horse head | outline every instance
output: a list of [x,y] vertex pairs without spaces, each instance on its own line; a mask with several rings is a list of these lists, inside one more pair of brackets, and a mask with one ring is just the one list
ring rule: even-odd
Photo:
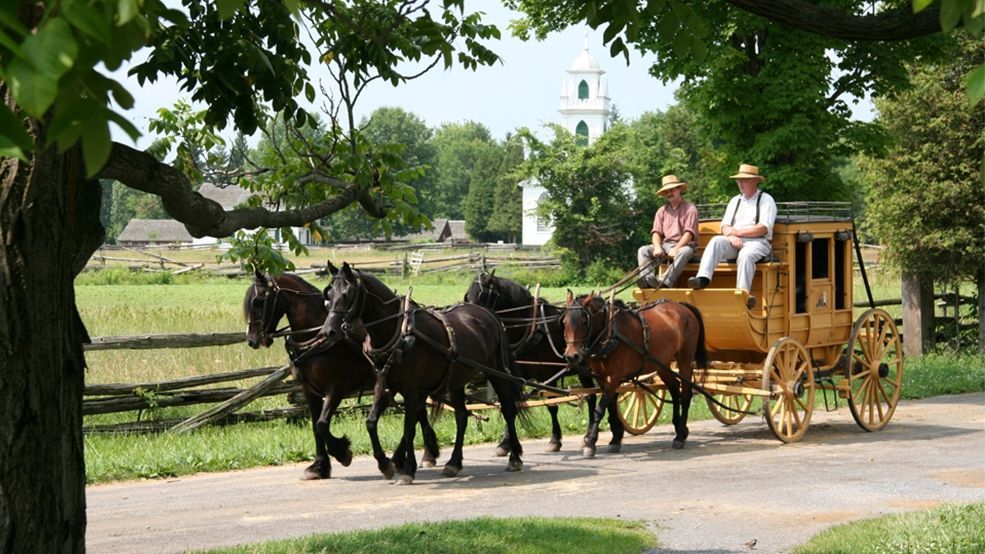
[[362,320],[367,290],[360,273],[344,262],[342,267],[337,269],[329,263],[329,268],[333,275],[331,283],[324,289],[323,293],[328,314],[318,335],[326,340],[326,347],[330,347],[342,340],[348,340],[360,344],[367,334]]
[[564,356],[569,365],[574,368],[582,367],[587,361],[593,346],[599,339],[605,327],[605,304],[601,297],[594,295],[583,295],[577,297],[568,289],[566,303],[566,308],[562,316],[562,321],[566,346]]
[[247,322],[246,340],[249,346],[254,349],[271,346],[273,340],[271,336],[276,330],[276,326],[284,314],[284,310],[278,306],[278,294],[279,288],[275,279],[258,271],[255,271],[254,280],[248,289],[243,303],[244,317]]
[[475,280],[471,283],[466,293],[464,300],[467,303],[479,305],[491,310],[495,310],[501,295],[499,279],[495,277],[495,268],[490,272],[480,271],[477,275]]

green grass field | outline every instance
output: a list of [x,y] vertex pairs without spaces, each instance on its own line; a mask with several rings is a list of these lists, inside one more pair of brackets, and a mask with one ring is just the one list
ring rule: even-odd
[[[87,481],[92,482],[159,477],[310,460],[314,453],[308,423],[284,421],[209,428],[182,435],[152,434],[87,435],[86,440]],[[137,280],[124,271],[118,276],[85,273],[76,285],[77,303],[91,336],[134,335],[145,333],[238,332],[245,329],[241,305],[249,283],[247,279],[203,278],[181,275],[168,284],[125,284]],[[100,351],[88,353],[87,383],[139,383],[284,364],[287,358],[280,341],[271,348],[253,351],[244,344],[216,347],[161,350]],[[902,397],[912,398],[985,389],[985,357],[941,354],[906,361]],[[472,274],[431,274],[414,279],[384,278],[387,283],[402,293],[412,286],[414,299],[426,305],[447,305],[461,300]],[[154,408],[137,412],[86,417],[87,426],[135,420],[185,418],[207,409],[205,405],[176,408]],[[332,424],[336,433],[348,435],[353,441],[353,451],[359,455],[370,452],[361,416],[354,412]],[[471,420],[467,440],[471,444],[498,440],[501,433],[500,417],[492,416],[486,422]],[[584,406],[561,406],[562,426],[566,434],[582,434],[588,421]],[[531,426],[522,430],[524,438],[546,436],[550,430],[546,410],[532,410]],[[390,413],[381,424],[381,435],[385,445],[397,444],[400,432],[399,416]],[[442,445],[450,444],[453,436],[453,417],[443,417],[435,424]],[[250,411],[283,407],[287,404],[283,396],[264,398],[247,407]],[[891,280],[875,288],[876,299],[898,296],[899,289]],[[541,291],[545,300],[562,302],[566,287],[546,287]],[[691,411],[692,419],[710,418],[705,402],[697,397]],[[310,278],[316,286],[325,286],[329,280]],[[573,287],[577,293],[588,292],[592,286]],[[241,387],[252,386],[256,379],[235,384]],[[628,289],[620,297],[631,299]]]

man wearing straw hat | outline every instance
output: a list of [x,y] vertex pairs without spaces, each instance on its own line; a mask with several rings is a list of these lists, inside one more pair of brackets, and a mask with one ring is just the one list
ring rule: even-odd
[[[703,289],[709,285],[716,265],[725,259],[736,258],[737,270],[737,280],[736,287],[750,292],[755,270],[755,263],[772,252],[770,242],[777,211],[776,203],[772,197],[757,187],[766,179],[759,174],[758,167],[741,163],[738,174],[729,177],[737,181],[740,193],[730,200],[721,223],[721,235],[713,237],[704,251],[697,275],[687,281],[692,289]],[[755,297],[750,297],[750,307],[755,304]]]
[[[682,194],[686,191],[688,184],[679,180],[675,175],[667,175],[662,178],[662,185],[657,194],[666,198],[668,202],[656,211],[651,232],[652,243],[638,248],[638,262],[642,274],[636,283],[639,288],[650,288],[673,287],[677,279],[694,252],[698,231],[698,212],[694,205],[682,199]],[[664,257],[670,258],[672,262],[669,268],[658,277],[654,275],[657,264]]]

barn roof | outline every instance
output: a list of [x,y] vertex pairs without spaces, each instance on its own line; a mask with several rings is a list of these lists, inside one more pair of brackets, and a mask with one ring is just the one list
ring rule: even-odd
[[167,219],[132,219],[116,239],[120,242],[162,242],[166,243],[181,242],[192,242],[193,238],[179,221]]

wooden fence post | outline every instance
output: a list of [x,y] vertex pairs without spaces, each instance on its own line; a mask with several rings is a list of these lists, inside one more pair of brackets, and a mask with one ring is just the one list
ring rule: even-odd
[[934,299],[933,282],[928,278],[909,273],[904,273],[901,278],[902,292],[902,307],[904,354],[908,356],[919,356],[931,350],[934,346]]

